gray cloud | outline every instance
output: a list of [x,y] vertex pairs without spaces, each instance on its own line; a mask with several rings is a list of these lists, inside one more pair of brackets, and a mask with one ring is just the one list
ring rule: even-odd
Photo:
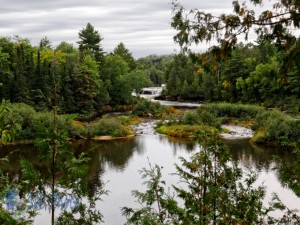
[[[128,0],[124,1],[120,0],[25,0],[14,0],[8,1],[0,0],[1,7],[0,12],[0,36],[7,36],[19,35],[30,40],[33,45],[37,45],[43,36],[47,36],[55,46],[64,40],[75,45],[78,40],[78,32],[89,22],[97,29],[103,38],[102,44],[106,52],[111,51],[118,43],[123,42],[136,58],[150,54],[163,54],[174,53],[174,51],[179,51],[179,47],[173,41],[173,36],[175,32],[171,27],[171,7],[170,0]],[[231,0],[213,0],[207,1],[181,0],[182,4],[189,8],[198,8],[202,10],[212,10],[217,13],[226,10],[231,10]],[[207,47],[204,45],[200,45],[200,50]]]

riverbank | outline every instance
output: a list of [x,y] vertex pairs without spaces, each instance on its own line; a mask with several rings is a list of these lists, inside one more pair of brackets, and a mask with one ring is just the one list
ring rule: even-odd
[[235,139],[236,138],[249,138],[253,142],[258,144],[276,146],[289,146],[293,147],[300,144],[300,121],[277,110],[267,110],[262,107],[254,105],[250,105],[223,103],[212,103],[203,105],[196,110],[185,112],[175,119],[169,120],[159,123],[158,126],[157,131],[164,134],[177,137],[191,137],[197,135],[214,135],[218,134],[223,138]]
[[[254,105],[250,105],[223,103],[215,103],[205,104],[193,110],[183,111],[145,100],[140,100],[129,115],[121,115],[115,116],[105,115],[91,122],[76,121],[76,115],[56,115],[55,120],[55,126],[57,130],[65,130],[68,134],[68,138],[73,139],[91,139],[97,137],[97,139],[109,139],[123,137],[127,137],[131,135],[145,133],[154,134],[158,132],[168,135],[178,137],[189,137],[198,134],[205,133],[214,135],[222,133],[221,138],[250,138],[253,142],[266,145],[297,146],[300,142],[300,121],[293,118],[277,110],[267,110],[262,107]],[[9,128],[3,136],[2,134],[2,139],[6,138],[14,141],[33,140],[40,136],[42,133],[54,127],[53,113],[49,112],[37,112],[30,106],[18,103],[10,105],[3,123],[3,128]],[[161,120],[158,124],[157,131],[155,131],[151,128],[148,129],[148,123],[141,122],[144,118]],[[142,123],[137,127],[132,127],[132,124]],[[99,136],[111,136],[111,138],[99,138]],[[233,128],[233,124],[243,127]],[[244,126],[251,130],[245,130]],[[221,125],[225,125],[222,129]]]

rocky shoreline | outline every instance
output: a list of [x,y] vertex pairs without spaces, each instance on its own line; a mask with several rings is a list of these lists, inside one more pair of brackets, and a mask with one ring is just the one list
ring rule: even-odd
[[220,134],[220,135],[222,138],[230,140],[235,139],[245,139],[252,138],[254,133],[251,129],[240,126],[232,125],[222,125],[222,128],[227,130],[230,131],[225,133],[225,132]]

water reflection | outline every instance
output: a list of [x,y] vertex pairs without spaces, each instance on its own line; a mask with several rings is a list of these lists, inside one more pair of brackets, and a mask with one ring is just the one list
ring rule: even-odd
[[121,172],[126,168],[131,158],[134,153],[142,154],[144,150],[143,142],[142,142],[137,139],[133,138],[127,139],[120,139],[108,141],[81,141],[77,142],[72,145],[73,148],[80,151],[87,152],[92,159],[90,162],[90,169],[91,173],[92,173],[98,170],[97,167],[103,168],[106,164],[112,169]]
[[47,168],[46,168],[44,163],[40,160],[39,156],[39,152],[34,146],[30,145],[12,145],[8,146],[2,146],[0,149],[0,158],[3,158],[8,156],[9,162],[9,164],[3,163],[0,164],[0,169],[5,173],[9,175],[9,177],[19,176],[20,174],[20,159],[23,158],[29,161],[37,168],[43,173],[47,173]]
[[170,145],[172,148],[174,152],[174,155],[178,155],[176,154],[181,151],[192,152],[196,149],[197,145],[198,144],[194,141],[190,139],[183,138],[179,138],[163,136],[159,136],[159,138],[160,142],[164,145]]
[[247,139],[242,140],[224,140],[224,141],[231,151],[233,161],[238,161],[242,167],[259,172],[263,171],[268,172],[272,171],[276,165],[275,157],[282,159],[287,165],[291,164],[294,160],[294,156],[291,152],[291,150],[277,147],[273,147],[259,146],[252,143]]
[[[131,191],[135,189],[143,190],[141,177],[138,171],[144,167],[148,166],[149,161],[153,164],[157,164],[163,167],[163,176],[167,184],[177,184],[177,177],[169,175],[175,171],[174,163],[179,163],[179,156],[187,158],[194,152],[200,149],[197,143],[190,140],[174,138],[169,138],[165,136],[155,135],[145,135],[127,139],[122,139],[110,141],[80,141],[74,142],[71,147],[78,156],[82,152],[86,152],[91,159],[88,164],[88,172],[86,176],[86,181],[88,185],[89,194],[94,195],[99,189],[104,188],[110,192],[108,196],[104,196],[102,201],[97,201],[97,207],[104,216],[105,224],[109,225],[124,224],[125,220],[121,214],[120,207],[125,206],[134,207],[136,204],[131,196]],[[262,180],[273,189],[277,188],[282,195],[290,196],[291,200],[297,204],[299,199],[285,189],[281,185],[278,180],[278,174],[272,170],[276,164],[274,156],[281,158],[288,165],[294,161],[293,155],[289,151],[273,148],[264,148],[252,144],[245,140],[231,141],[225,141],[231,150],[233,161],[238,161],[242,167],[253,170],[260,174]],[[11,177],[20,176],[20,171],[19,160],[23,157],[29,160],[41,173],[46,174],[47,170],[44,163],[39,160],[37,151],[33,146],[26,145],[3,147],[0,152],[0,158],[10,154],[10,165],[1,165],[1,169]],[[36,218],[35,224],[50,224],[49,220],[50,216],[48,212],[39,212],[42,214]]]

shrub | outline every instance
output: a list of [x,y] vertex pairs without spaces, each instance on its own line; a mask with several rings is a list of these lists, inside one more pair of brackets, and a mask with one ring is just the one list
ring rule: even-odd
[[195,112],[187,112],[183,114],[181,121],[182,124],[189,125],[196,125],[200,123],[201,122],[199,116],[199,114]]
[[9,110],[7,111],[5,116],[4,119],[4,124],[6,127],[10,127],[16,124],[20,125],[22,129],[16,134],[15,138],[16,140],[27,139],[27,134],[32,128],[32,119],[36,112],[33,107],[30,106],[23,103],[14,103],[9,106]]
[[189,111],[190,112],[185,112],[181,120],[181,124],[190,125],[206,125],[214,127],[218,129],[220,129],[221,125],[221,121],[212,114],[210,112],[204,111],[200,113]]
[[156,117],[162,115],[162,113],[165,108],[164,106],[163,106],[159,103],[154,103],[150,101],[145,99],[141,99],[135,106],[132,111],[133,114],[137,116],[148,116],[149,114],[149,113]]
[[262,107],[254,105],[237,104],[225,103],[210,103],[202,106],[198,108],[198,112],[200,113],[204,112],[208,112],[212,114],[216,117],[229,118],[227,117],[242,119],[246,120],[255,118],[258,115],[264,111],[266,110]]
[[89,138],[90,136],[90,130],[89,126],[84,123],[83,123],[79,121],[73,121],[68,127],[68,132],[71,137],[84,137]]
[[273,110],[271,111],[267,111],[260,114],[257,118],[256,123],[252,128],[257,131],[252,139],[254,142],[261,143],[266,142],[272,144],[286,145],[290,145],[293,143],[299,142],[300,132],[300,121],[295,120],[288,116],[277,110]]
[[130,134],[130,133],[129,129],[125,127],[122,123],[121,119],[114,117],[103,116],[103,117],[92,125],[91,130],[92,136],[110,135],[113,136],[117,137],[126,136]]
[[[38,112],[34,114],[34,115],[31,122],[31,130],[27,129],[26,132],[27,136],[29,140],[35,139],[37,135],[39,132],[43,132],[45,130],[42,128],[48,128],[53,127],[53,113],[51,112]],[[67,130],[68,132],[71,130],[71,126],[72,126],[69,120],[70,115],[57,115],[56,118],[56,125],[59,130],[63,129],[63,128]]]

